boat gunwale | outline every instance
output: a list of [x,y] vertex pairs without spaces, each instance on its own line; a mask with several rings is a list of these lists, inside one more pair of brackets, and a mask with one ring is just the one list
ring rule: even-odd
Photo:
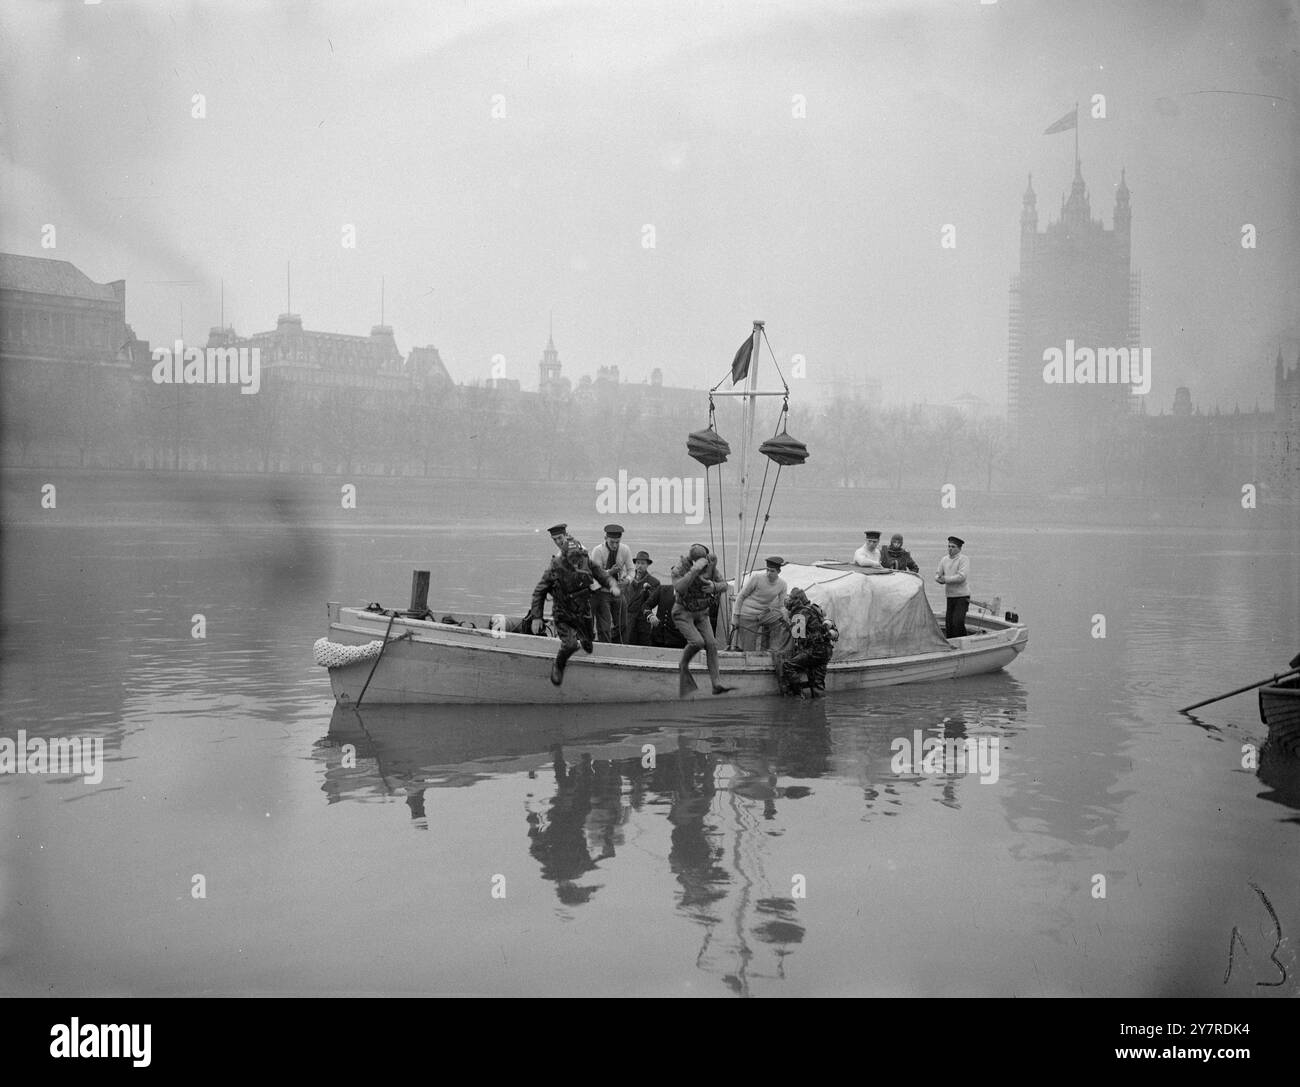
[[[397,616],[393,624],[421,628],[410,631],[412,643],[519,657],[552,659],[557,637],[511,633]],[[988,616],[968,617],[975,623],[997,624],[985,633],[949,640],[950,651],[887,657],[832,658],[826,668],[831,672],[859,671],[947,661],[965,660],[1010,648],[1020,655],[1028,641],[1026,626]],[[677,647],[625,646],[619,643],[594,643],[627,650],[656,652],[657,657],[587,655],[576,658],[570,664],[638,671],[676,671],[680,659]],[[719,665],[728,673],[760,674],[771,670],[771,658],[767,651],[746,652],[718,649]],[[376,631],[344,622],[343,613],[350,612],[385,627],[390,616],[358,608],[340,608],[338,620],[331,620],[329,628],[372,640]],[[503,644],[507,639],[527,638],[538,643],[535,649],[527,643]],[[467,637],[489,639],[486,645],[460,639]],[[456,635],[455,641],[436,636],[445,634]]]

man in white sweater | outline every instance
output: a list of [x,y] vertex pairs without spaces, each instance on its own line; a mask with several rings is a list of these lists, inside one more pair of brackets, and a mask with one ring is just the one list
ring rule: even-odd
[[970,560],[961,552],[965,541],[955,536],[948,536],[948,556],[940,560],[936,580],[945,587],[947,605],[945,619],[945,638],[966,637],[965,619],[970,601],[970,592],[968,579]]
[[[630,548],[622,542],[623,525],[611,524],[605,526],[605,538],[602,544],[593,549],[590,555],[590,564],[606,571],[624,594],[630,589],[633,567]],[[592,596],[592,608],[597,628],[598,641],[622,643],[624,627],[626,623],[625,602],[622,596],[615,596],[607,589],[600,588]]]
[[734,616],[737,643],[742,650],[751,651],[769,647],[786,602],[787,585],[779,575],[785,560],[777,555],[766,559],[765,572],[754,571],[749,577],[735,599]]
[[878,531],[866,531],[864,534],[866,543],[855,552],[853,560],[854,564],[858,566],[877,569],[884,569],[879,548],[879,542],[882,534]]

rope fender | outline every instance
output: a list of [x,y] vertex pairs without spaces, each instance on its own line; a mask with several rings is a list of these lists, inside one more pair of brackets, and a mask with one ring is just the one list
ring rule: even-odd
[[366,662],[378,658],[384,645],[383,641],[375,640],[359,646],[332,642],[323,636],[313,644],[313,657],[316,665],[328,668],[341,667]]

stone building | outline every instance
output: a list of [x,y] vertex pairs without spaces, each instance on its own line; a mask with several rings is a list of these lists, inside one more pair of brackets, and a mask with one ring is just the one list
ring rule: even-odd
[[8,366],[26,363],[80,363],[112,366],[121,365],[120,353],[129,337],[125,316],[126,283],[123,279],[99,285],[68,261],[0,253],[0,349]]
[[206,347],[259,347],[263,374],[317,396],[324,390],[333,388],[402,395],[414,386],[451,386],[453,382],[435,346],[413,348],[405,360],[398,348],[391,325],[375,325],[368,336],[305,329],[300,314],[280,314],[275,329],[240,338],[232,328],[212,328]]
[[122,435],[114,433],[115,417],[130,396],[133,358],[148,356],[148,345],[137,340],[125,318],[126,282],[96,283],[69,261],[0,252],[0,392],[5,460],[8,464],[38,463],[50,465],[105,466],[121,455]]
[[441,401],[454,395],[455,385],[436,347],[416,347],[403,358],[390,325],[375,325],[368,336],[306,329],[300,314],[280,313],[274,329],[241,337],[230,327],[211,329],[206,347],[258,349],[264,390],[258,395],[220,405],[225,430],[250,436],[243,450],[205,458],[202,468],[226,461],[239,470],[398,474],[413,455],[411,442],[402,440],[407,419],[415,426]]
[[1177,387],[1170,411],[1150,414],[1138,421],[1133,447],[1125,451],[1144,493],[1160,495],[1237,494],[1243,484],[1252,483],[1262,488],[1266,501],[1274,497],[1295,498],[1300,483],[1300,363],[1287,369],[1279,351],[1275,362],[1274,411],[1261,411],[1258,405],[1244,412],[1236,404],[1231,411],[1223,411],[1218,405],[1206,411],[1195,405],[1189,387]]

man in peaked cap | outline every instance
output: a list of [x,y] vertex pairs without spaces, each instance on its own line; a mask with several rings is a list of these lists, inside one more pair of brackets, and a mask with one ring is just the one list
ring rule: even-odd
[[552,559],[552,565],[556,565],[562,558],[570,542],[576,542],[573,537],[568,534],[568,527],[566,523],[558,523],[546,529],[556,549]]
[[779,575],[785,560],[777,555],[766,559],[765,571],[751,573],[735,600],[734,621],[738,643],[741,650],[750,651],[766,648],[763,642],[770,643],[782,618],[787,592],[787,584]]
[[970,590],[968,578],[970,564],[968,557],[961,553],[965,541],[956,536],[948,536],[948,555],[940,560],[936,581],[944,586],[946,598],[945,638],[965,637],[968,633],[965,626],[965,618],[970,604]]
[[[628,588],[633,574],[630,548],[622,542],[623,526],[616,524],[605,525],[605,540],[591,551],[591,566],[604,570],[625,593]],[[626,622],[622,598],[613,596],[608,590],[602,589],[594,596],[593,609],[597,626],[598,640],[604,642],[623,641],[623,630]]]
[[635,572],[624,600],[628,617],[624,638],[625,644],[649,646],[651,641],[654,612],[659,602],[661,583],[648,571],[653,559],[643,550],[637,553],[634,559]]
[[870,530],[864,532],[865,544],[855,552],[853,560],[855,565],[868,568],[883,569],[882,558],[879,549],[880,531]]

